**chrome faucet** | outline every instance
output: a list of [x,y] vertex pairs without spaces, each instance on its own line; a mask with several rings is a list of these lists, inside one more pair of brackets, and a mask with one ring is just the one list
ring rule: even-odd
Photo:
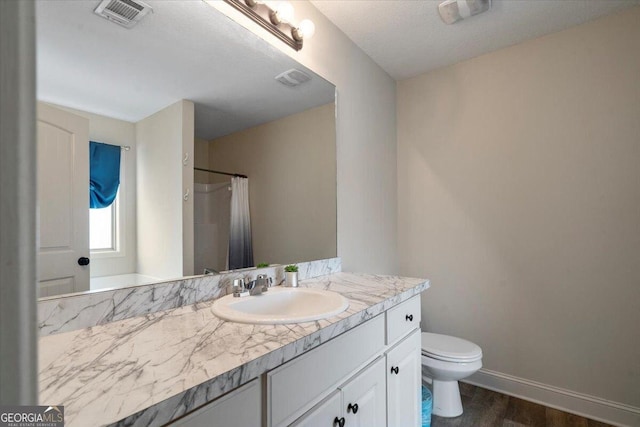
[[234,297],[241,297],[248,296],[250,295],[250,291],[246,288],[244,279],[242,278],[238,278],[240,279],[234,279],[232,287]]
[[244,279],[235,279],[233,283],[233,293],[234,297],[254,296],[259,295],[263,293],[268,291],[268,288],[272,286],[273,280],[265,274],[259,274],[256,279],[246,283]]

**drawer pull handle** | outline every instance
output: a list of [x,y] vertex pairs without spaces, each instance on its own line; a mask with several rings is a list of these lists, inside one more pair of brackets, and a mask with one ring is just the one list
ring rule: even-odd
[[334,427],[344,427],[345,423],[345,419],[344,417],[338,418],[337,416],[334,420]]
[[350,402],[347,408],[347,412],[351,411],[354,415],[355,414],[358,412],[358,404],[352,404]]
[[408,321],[412,322],[413,320],[413,315],[411,314],[407,314],[409,315],[406,315],[405,319]]
[[395,373],[397,375],[399,372],[399,367],[391,367],[391,373]]

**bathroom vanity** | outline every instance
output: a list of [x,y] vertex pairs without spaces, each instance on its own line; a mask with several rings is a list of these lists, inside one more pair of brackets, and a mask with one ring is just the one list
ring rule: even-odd
[[429,282],[422,279],[343,273],[336,273],[301,281],[303,287],[332,290],[349,299],[349,308],[338,315],[313,322],[282,325],[257,325],[228,322],[218,318],[211,311],[213,300],[92,327],[40,338],[40,399],[42,404],[64,404],[67,427],[92,425],[249,426],[418,426],[420,410],[420,293],[429,287]]

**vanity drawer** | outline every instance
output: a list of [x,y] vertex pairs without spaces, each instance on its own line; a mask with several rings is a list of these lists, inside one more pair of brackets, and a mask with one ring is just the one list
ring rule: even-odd
[[269,427],[276,427],[288,425],[332,391],[352,373],[384,350],[384,315],[380,315],[339,336],[274,370],[267,373],[267,415]]
[[386,312],[386,344],[393,344],[413,330],[420,327],[421,315],[421,303],[420,296],[416,295],[410,299],[392,308]]

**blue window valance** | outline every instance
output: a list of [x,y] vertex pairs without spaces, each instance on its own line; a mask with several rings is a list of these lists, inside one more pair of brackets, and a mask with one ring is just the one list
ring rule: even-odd
[[121,148],[122,147],[98,142],[90,141],[90,208],[104,208],[110,206],[116,197],[119,185]]

